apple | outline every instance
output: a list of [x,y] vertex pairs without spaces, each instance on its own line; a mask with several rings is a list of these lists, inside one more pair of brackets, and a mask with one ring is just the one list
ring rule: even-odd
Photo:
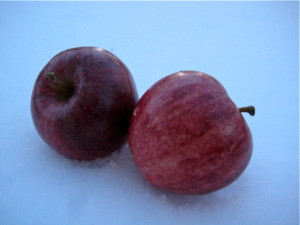
[[133,110],[137,101],[137,94],[134,82],[131,74],[127,67],[113,54],[105,50],[94,47],[80,47],[63,51],[52,58],[39,73],[34,85],[31,100],[31,111],[34,124],[38,132],[44,141],[53,148],[67,157],[78,160],[91,160],[105,157],[118,150],[124,145],[127,140],[127,135],[130,118]]
[[238,178],[248,165],[252,152],[252,136],[241,112],[247,112],[254,116],[255,110],[254,106],[237,108],[221,84],[214,78],[207,74],[195,71],[181,71],[163,78],[152,86],[139,100],[133,113],[129,130],[129,144],[134,161],[145,178],[152,184],[161,189],[180,194],[204,194],[218,190],[228,185]]

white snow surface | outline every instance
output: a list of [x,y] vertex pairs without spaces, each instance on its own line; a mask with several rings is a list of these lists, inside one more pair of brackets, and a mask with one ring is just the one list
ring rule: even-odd
[[[70,2],[0,2],[0,188],[0,225],[7,225],[72,225],[192,225],[196,224],[223,225],[267,225],[297,225],[299,221],[299,140],[298,121],[299,79],[298,31],[299,2]],[[97,46],[108,50],[117,55],[128,67],[132,73],[140,96],[152,85],[162,77],[181,70],[198,70],[212,75],[222,83],[237,106],[255,105],[258,113],[253,117],[244,115],[253,135],[254,149],[251,161],[247,169],[237,181],[222,190],[202,196],[177,195],[159,190],[147,183],[134,163],[127,144],[121,151],[106,159],[89,162],[81,162],[70,160],[60,155],[45,144],[35,130],[30,113],[30,101],[32,88],[37,75],[44,65],[56,54],[66,49],[81,46]]]

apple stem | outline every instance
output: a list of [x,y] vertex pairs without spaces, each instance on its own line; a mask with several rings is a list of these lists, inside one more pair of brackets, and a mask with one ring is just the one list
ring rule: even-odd
[[61,83],[57,78],[54,72],[50,72],[46,74],[46,77],[51,80],[55,82],[56,83],[62,84]]
[[252,116],[256,115],[255,114],[255,107],[253,106],[249,106],[245,107],[240,107],[239,110],[242,114],[242,112],[247,112],[248,113]]
[[57,85],[54,87],[57,89],[58,91],[58,88],[61,93],[65,93],[66,91],[60,80],[57,78],[54,72],[50,72],[46,74],[46,77],[51,80],[55,82]]
[[62,82],[57,78],[54,72],[50,72],[46,74],[46,77],[50,80],[54,82],[56,84],[52,84],[51,86],[58,91],[62,100],[66,100],[72,95],[74,90],[73,83],[71,82],[65,82],[67,81]]

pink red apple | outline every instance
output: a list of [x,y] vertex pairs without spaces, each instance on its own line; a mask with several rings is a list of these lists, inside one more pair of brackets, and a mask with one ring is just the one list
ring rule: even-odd
[[221,84],[211,76],[200,72],[192,71],[181,71],[162,79],[152,86],[142,97],[138,102],[133,114],[129,131],[129,144],[134,160],[144,176],[149,182],[161,189],[181,194],[203,194],[218,190],[228,185],[238,178],[248,165],[252,151],[252,139],[250,131],[241,113],[244,111],[254,115],[254,107],[237,108]]
[[38,132],[45,142],[64,155],[70,158],[80,160],[90,160],[105,157],[122,147],[126,141],[128,128],[130,117],[137,100],[137,95],[135,85],[129,69],[116,56],[109,52],[99,48],[93,47],[81,47],[67,50],[60,53],[53,57],[42,70],[37,78],[32,92],[31,107],[32,116],[34,124]]

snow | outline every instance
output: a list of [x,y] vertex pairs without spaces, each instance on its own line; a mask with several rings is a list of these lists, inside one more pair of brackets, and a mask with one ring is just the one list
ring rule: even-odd
[[[63,224],[146,225],[220,224],[295,225],[299,223],[299,161],[298,146],[299,142],[298,119],[299,83],[298,26],[299,2],[90,2],[0,2],[0,106],[0,224],[7,225]],[[254,143],[254,152],[248,168],[238,180],[222,190],[202,196],[185,196],[172,194],[156,189],[145,181],[134,164],[128,146],[108,159],[85,162],[72,161],[55,152],[40,139],[32,123],[30,112],[30,97],[35,78],[44,65],[56,54],[66,49],[80,46],[97,46],[108,50],[119,56],[132,72],[140,96],[153,84],[164,76],[182,70],[198,70],[215,76],[224,86],[235,103],[239,106],[256,105],[256,116],[244,115],[252,132]]]

